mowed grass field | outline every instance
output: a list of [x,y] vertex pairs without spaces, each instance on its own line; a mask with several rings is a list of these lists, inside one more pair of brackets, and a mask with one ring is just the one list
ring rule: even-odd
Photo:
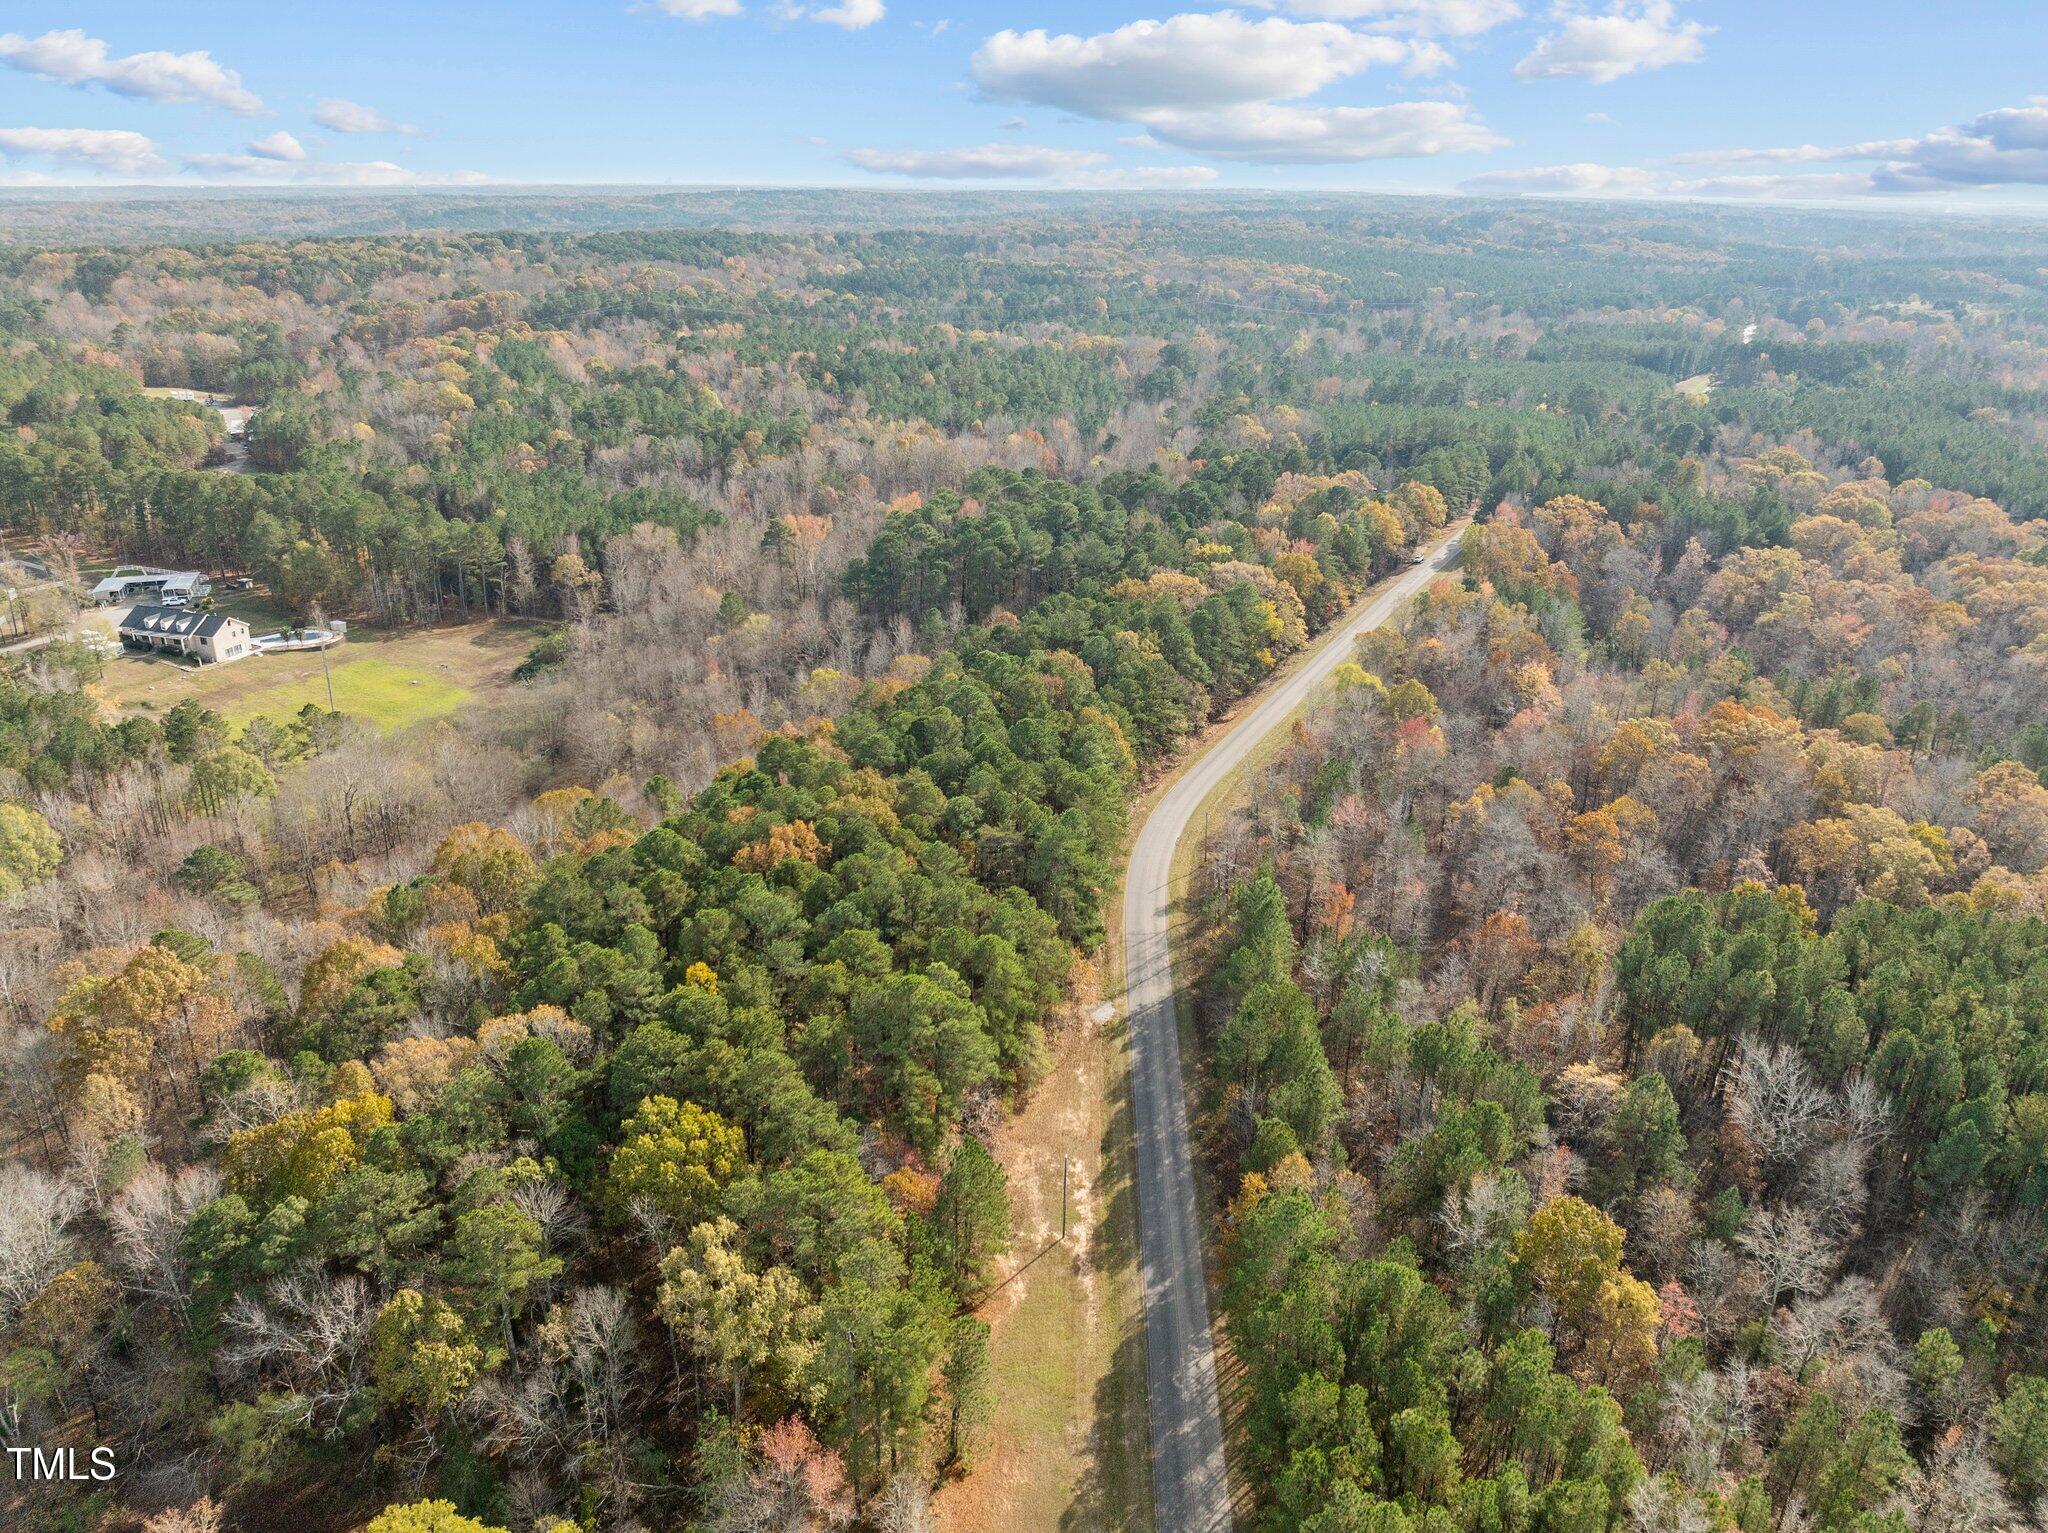
[[330,685],[333,706],[345,714],[373,722],[381,731],[388,732],[452,712],[472,696],[471,688],[441,676],[425,674],[403,664],[374,655],[351,657],[331,654],[328,674],[302,662],[291,667],[299,674],[292,679],[246,694],[220,710],[235,723],[258,716],[287,718],[309,703],[329,707]]
[[160,658],[121,654],[109,660],[102,688],[109,702],[126,712],[162,713],[190,697],[238,723],[261,716],[285,720],[309,703],[328,708],[330,681],[334,708],[387,733],[451,713],[473,698],[505,690],[514,669],[542,630],[538,624],[491,620],[450,628],[385,633],[353,629],[346,642],[324,654],[307,652],[260,655],[228,665],[199,669]]

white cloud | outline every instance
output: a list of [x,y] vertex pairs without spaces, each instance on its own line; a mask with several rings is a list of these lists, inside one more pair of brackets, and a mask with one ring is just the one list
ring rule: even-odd
[[1216,108],[1269,99],[1296,99],[1376,65],[1400,65],[1411,57],[1408,44],[1327,22],[1297,23],[1274,17],[1255,21],[1228,11],[1211,14],[1180,14],[1163,21],[1141,20],[1096,36],[1003,30],[989,37],[973,57],[975,81],[991,96],[1057,107],[1098,118],[1138,120],[1148,111]]
[[1867,165],[1871,168],[1785,173],[1727,173],[1689,177],[1667,169],[1587,164],[1549,166],[1487,173],[1467,180],[1461,188],[1471,192],[1602,197],[1635,196],[1789,200],[1848,199],[1964,191],[2005,186],[2048,186],[2048,103],[1990,110],[1964,123],[1912,138],[1874,140],[1836,146],[1802,145],[1698,151],[1673,157],[1667,164],[1686,166],[1803,165]]
[[375,108],[343,98],[328,98],[322,100],[313,114],[313,120],[321,126],[336,132],[351,134],[390,133],[410,134],[416,131],[413,127],[394,121]]
[[1209,184],[1218,177],[1218,171],[1211,167],[1195,165],[1178,166],[1148,166],[1116,169],[1087,173],[1075,178],[1072,184],[1094,188],[1149,188],[1196,187]]
[[1044,180],[1073,175],[1107,163],[1109,155],[1096,151],[1013,144],[988,144],[972,147],[923,150],[848,149],[843,158],[860,167],[874,172],[921,178],[950,179]]
[[255,140],[247,145],[247,153],[252,156],[277,162],[298,162],[308,159],[307,152],[301,143],[290,133],[281,130],[263,138]]
[[[1724,178],[1726,182],[1756,181],[1762,183],[1811,182],[1815,188],[1849,186],[1854,194],[1897,195],[2009,185],[2048,185],[2048,104],[2036,99],[2025,106],[1994,109],[1958,125],[1916,137],[1875,140],[1836,146],[1813,145],[1709,150],[1675,156],[1672,163],[1693,165],[1800,164],[1874,164],[1869,172],[1825,176]],[[1771,195],[1809,195],[1772,190]],[[1832,195],[1836,192],[1817,190],[1810,195]]]
[[1370,107],[1330,107],[1261,102],[1202,113],[1152,113],[1145,119],[1155,139],[1182,148],[1228,158],[1267,163],[1335,163],[1492,150],[1508,142],[1469,114],[1461,103],[1425,101]]
[[1999,109],[1982,114],[1965,127],[1965,131],[1982,137],[2002,150],[2048,149],[2048,97],[2034,97],[2027,107]]
[[1453,56],[1439,44],[1427,39],[1418,39],[1410,44],[1410,55],[1404,67],[1404,73],[1411,75],[1431,76],[1449,71],[1456,64]]
[[1886,163],[1870,174],[1872,191],[1895,194],[2009,185],[2048,185],[2048,149],[2006,149],[1990,138],[1959,133],[1939,133],[1918,141],[1910,157]]
[[1263,8],[1281,10],[1293,15],[1331,20],[1358,22],[1387,29],[1439,35],[1475,36],[1523,15],[1518,0],[1253,0]]
[[1636,71],[1698,61],[1704,54],[1704,40],[1712,29],[1692,20],[1680,21],[1670,0],[1615,0],[1603,14],[1588,14],[1569,2],[1553,8],[1552,17],[1561,23],[1560,30],[1539,40],[1534,50],[1515,66],[1515,75],[1523,80],[1578,79],[1605,85]]
[[22,128],[0,129],[0,155],[41,157],[62,164],[78,165],[123,176],[144,176],[166,168],[151,139],[139,133],[125,130]]
[[308,159],[286,160],[262,153],[255,144],[245,153],[197,153],[184,156],[184,167],[207,180],[227,179],[277,184],[306,184],[369,187],[430,186],[461,186],[487,184],[491,178],[478,172],[422,173],[389,161],[347,162],[324,162]]
[[1870,189],[1868,178],[1854,173],[1829,173],[1796,175],[1744,175],[1713,177],[1673,183],[1666,194],[1685,197],[1716,199],[1821,200],[1841,200],[1864,195]]
[[820,6],[787,5],[783,14],[792,19],[807,19],[839,27],[846,30],[861,30],[884,20],[886,12],[884,0],[839,0],[835,4]]
[[31,39],[14,33],[0,34],[0,61],[41,78],[81,87],[96,84],[118,94],[169,104],[196,103],[221,107],[241,115],[261,115],[266,109],[261,99],[244,87],[239,74],[215,61],[206,50],[180,53],[153,51],[114,57],[108,43],[79,29],[53,30]]
[[1911,152],[1917,140],[1905,139],[1832,147],[1807,144],[1781,147],[1691,151],[1670,157],[1670,163],[1715,165],[1771,163],[1826,163],[1890,157]]
[[1785,200],[1840,199],[1868,191],[1868,178],[1856,175],[1760,175],[1683,178],[1647,168],[1587,163],[1577,163],[1484,173],[1462,182],[1460,189],[1472,193],[1597,198],[1679,198],[1725,200]]
[[1459,104],[1434,100],[1364,108],[1303,104],[1301,99],[1375,66],[1404,67],[1411,73],[1432,71],[1451,62],[1440,46],[1426,39],[1402,40],[1328,22],[1298,23],[1275,17],[1253,20],[1231,11],[1135,22],[1096,36],[1005,30],[988,38],[974,56],[973,76],[987,96],[1054,107],[1097,119],[1135,124],[1145,130],[1141,142],[1238,159],[1271,163],[1327,163],[1490,149],[1504,142]]
[[1644,169],[1583,162],[1482,173],[1461,183],[1461,190],[1478,193],[1606,197],[1655,195],[1659,179]]
[[856,165],[875,172],[924,179],[1026,181],[1083,189],[1134,189],[1199,187],[1214,181],[1219,174],[1213,167],[1193,165],[1116,167],[1108,165],[1109,155],[1096,151],[1023,145],[990,144],[971,147],[929,150],[850,149],[842,157]]
[[[793,0],[785,0],[775,8],[775,14],[785,21],[813,21],[839,27],[847,31],[862,30],[879,22],[886,17],[885,0],[835,0],[826,4],[808,4]],[[652,0],[654,8],[671,17],[693,21],[741,16],[745,12],[741,0]],[[937,36],[947,24],[942,23],[932,28],[932,35]]]

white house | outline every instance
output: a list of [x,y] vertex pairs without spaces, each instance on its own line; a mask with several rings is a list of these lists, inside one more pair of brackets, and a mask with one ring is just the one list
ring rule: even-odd
[[208,594],[211,584],[202,573],[194,571],[177,572],[131,566],[119,568],[96,584],[90,594],[97,605],[112,605],[127,601],[173,598],[194,604]]
[[259,652],[245,621],[222,613],[199,611],[183,606],[137,605],[122,620],[118,629],[123,646],[134,651],[166,651],[195,658],[202,664],[231,662]]

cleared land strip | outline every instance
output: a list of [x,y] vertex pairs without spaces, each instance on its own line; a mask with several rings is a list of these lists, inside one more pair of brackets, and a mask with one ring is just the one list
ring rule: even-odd
[[1345,659],[1359,636],[1380,624],[1440,573],[1457,552],[1455,531],[1432,548],[1426,561],[1389,582],[1326,639],[1308,661],[1276,684],[1183,773],[1148,817],[1135,842],[1125,886],[1125,1000],[1129,1031],[1154,1509],[1160,1533],[1224,1533],[1232,1524],[1202,1252],[1195,1173],[1190,1153],[1170,944],[1171,874],[1176,847],[1197,810],[1244,763],[1264,737],[1284,724]]

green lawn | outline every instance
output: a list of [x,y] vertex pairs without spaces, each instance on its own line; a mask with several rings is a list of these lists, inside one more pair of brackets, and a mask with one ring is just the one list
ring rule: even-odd
[[259,636],[281,631],[291,626],[292,615],[286,607],[262,591],[232,593],[215,588],[215,609],[241,619],[249,624],[252,634]]
[[[333,704],[340,712],[366,720],[385,733],[452,712],[471,696],[469,688],[372,655],[330,661]],[[295,656],[291,658],[313,664],[309,675],[251,690],[223,704],[224,716],[237,723],[259,716],[285,720],[309,702],[323,708],[329,706],[327,682],[318,671],[316,656]]]
[[[353,629],[346,643],[326,653],[336,707],[387,732],[447,714],[467,702],[499,696],[511,686],[510,675],[543,626],[498,620],[443,627],[387,630]],[[283,720],[308,703],[328,707],[328,692],[320,653],[297,651],[263,654],[226,665],[197,667],[164,657],[118,654],[110,660],[100,689],[107,702],[118,709],[162,714],[183,700],[194,700],[238,723],[259,715]]]

